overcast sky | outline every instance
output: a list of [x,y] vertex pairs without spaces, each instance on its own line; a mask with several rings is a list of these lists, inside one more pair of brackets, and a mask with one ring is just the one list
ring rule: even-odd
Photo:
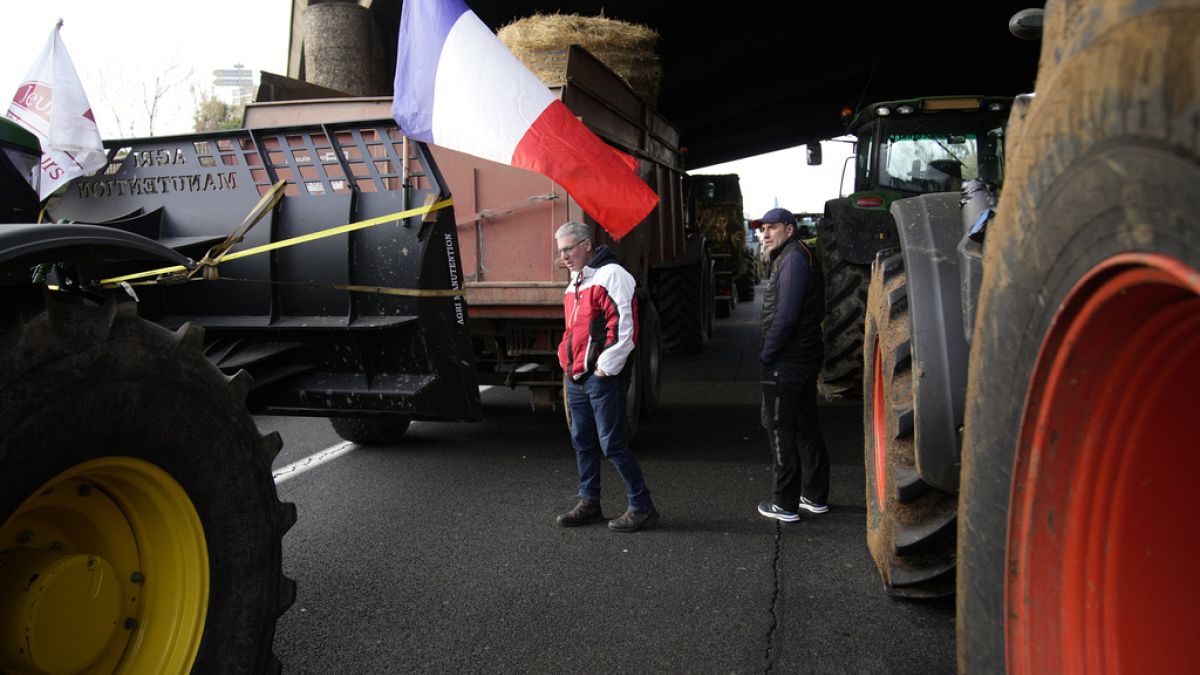
[[[147,135],[146,103],[153,102],[156,78],[164,90],[153,132],[158,135],[190,132],[198,94],[214,91],[228,97],[231,91],[213,88],[213,70],[230,68],[239,63],[252,70],[286,74],[291,0],[213,0],[191,3],[156,0],[43,0],[21,3],[20,10],[7,13],[5,58],[0,60],[0,86],[5,97],[11,97],[44,46],[57,20],[63,18],[62,38],[86,90],[103,138]],[[843,161],[851,146],[843,143],[825,143],[823,166],[807,167],[803,148],[785,150],[731,163],[700,169],[693,173],[739,173],[746,213],[753,218],[778,205],[796,212],[821,211],[825,200],[837,196]]]
[[255,71],[263,70],[286,74],[291,0],[207,0],[203,2],[164,2],[160,0],[42,0],[21,3],[20,10],[8,12],[5,41],[5,58],[0,61],[0,82],[10,98],[46,43],[58,18],[64,20],[61,36],[88,95],[103,138],[146,134],[144,104],[154,99],[155,78],[167,86],[153,133],[158,135],[190,132],[197,99],[195,92],[213,91],[213,70],[231,68],[238,62]]

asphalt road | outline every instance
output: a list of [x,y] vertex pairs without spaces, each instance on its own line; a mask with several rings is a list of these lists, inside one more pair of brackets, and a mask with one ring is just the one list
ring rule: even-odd
[[[954,613],[952,601],[912,603],[885,596],[865,544],[860,404],[823,404],[822,422],[832,461],[831,511],[783,525],[756,515],[755,504],[771,495],[770,459],[758,416],[756,303],[742,303],[723,321],[702,355],[666,357],[662,409],[645,423],[634,446],[663,519],[656,529],[630,534],[615,534],[602,525],[572,529],[558,528],[554,516],[574,505],[575,471],[573,451],[560,413],[530,411],[527,391],[484,391],[485,422],[478,424],[414,423],[401,445],[384,448],[359,447],[279,482],[280,498],[297,503],[300,521],[284,540],[284,571],[298,582],[297,604],[279,620],[275,649],[288,673],[504,672],[872,673],[934,673],[954,670]],[[263,431],[280,429],[286,441],[276,469],[342,444],[324,419],[258,418]],[[606,465],[604,510],[613,517],[625,508],[618,475]]]

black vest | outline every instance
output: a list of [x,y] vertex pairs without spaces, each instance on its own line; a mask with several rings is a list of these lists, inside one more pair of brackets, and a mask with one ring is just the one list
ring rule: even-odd
[[792,335],[787,338],[777,358],[777,365],[802,366],[803,375],[807,376],[810,369],[814,374],[823,361],[823,351],[821,325],[824,317],[824,287],[822,271],[819,262],[809,249],[798,239],[791,239],[771,254],[770,275],[764,296],[760,338],[760,349],[764,342],[777,310],[778,289],[776,285],[777,271],[786,257],[794,255],[805,256],[809,267],[809,278],[800,312],[800,316]]

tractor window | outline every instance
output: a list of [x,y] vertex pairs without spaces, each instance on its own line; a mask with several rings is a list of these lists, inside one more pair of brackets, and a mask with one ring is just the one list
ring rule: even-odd
[[1002,142],[1006,116],[989,113],[973,113],[966,115],[919,115],[889,118],[882,122],[877,150],[877,172],[874,184],[880,188],[889,188],[911,193],[923,193],[959,190],[963,182],[977,178],[999,184],[1002,158],[998,149]]
[[1001,126],[993,129],[987,133],[986,140],[980,154],[980,178],[994,185],[999,186],[1003,184],[1005,158],[1004,151],[1004,136],[1005,128]]
[[856,146],[856,168],[855,172],[856,180],[855,190],[867,190],[872,188],[874,178],[872,170],[874,163],[874,125],[869,125],[858,131]]
[[956,134],[922,133],[897,133],[887,137],[881,145],[879,185],[907,191],[925,193],[930,192],[953,191],[960,189],[962,182],[978,177],[978,144],[974,133]]

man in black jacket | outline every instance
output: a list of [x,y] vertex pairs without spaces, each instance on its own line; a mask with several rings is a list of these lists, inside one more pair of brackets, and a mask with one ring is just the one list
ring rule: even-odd
[[817,377],[823,357],[821,326],[823,315],[823,281],[820,268],[810,250],[801,242],[794,214],[784,209],[775,208],[767,212],[757,223],[761,225],[770,268],[768,285],[764,296],[759,357],[762,367],[763,408],[762,417],[774,459],[775,486],[773,499],[759,503],[758,512],[765,517],[787,522],[799,521],[801,510],[816,514],[828,512],[829,458],[820,430],[817,411]]

